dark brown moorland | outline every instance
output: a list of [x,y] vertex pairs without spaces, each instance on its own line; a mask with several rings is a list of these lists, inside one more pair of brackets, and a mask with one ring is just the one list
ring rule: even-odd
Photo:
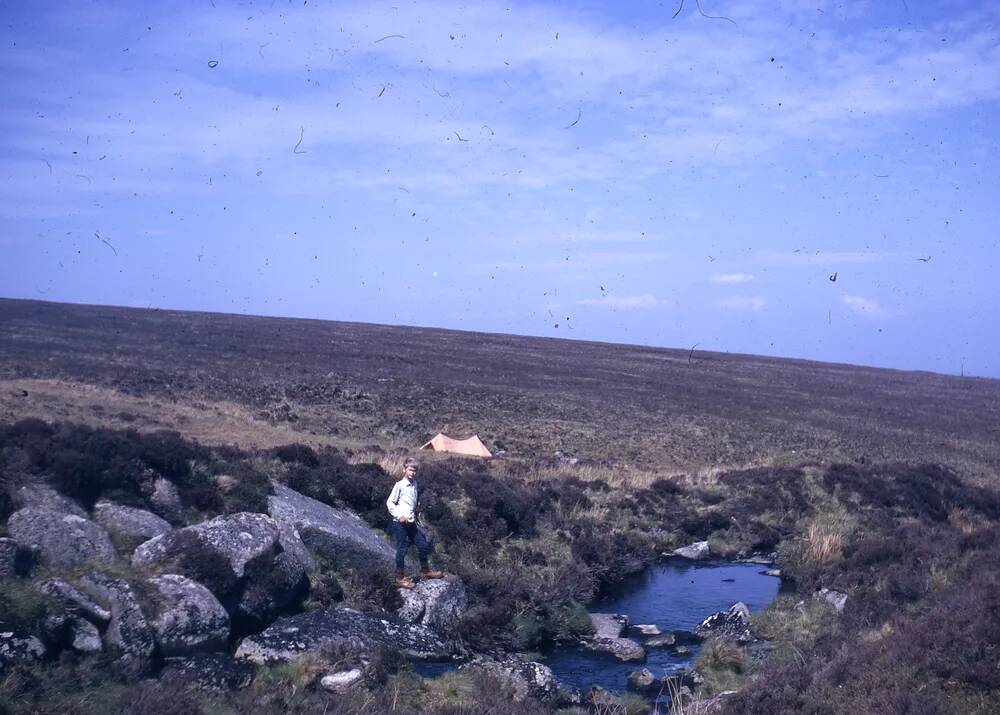
[[[815,461],[875,462],[897,460],[948,463],[973,478],[988,479],[1000,471],[1000,381],[741,355],[442,330],[296,319],[0,300],[0,408],[3,419],[35,416],[86,421],[141,429],[171,427],[199,438],[197,414],[215,409],[233,422],[233,432],[210,431],[205,441],[246,443],[296,442],[413,447],[440,430],[457,435],[477,432],[491,449],[506,449],[512,456],[541,457],[558,451],[584,460],[663,473]],[[153,398],[157,407],[147,416],[138,401],[128,408],[133,398]]]

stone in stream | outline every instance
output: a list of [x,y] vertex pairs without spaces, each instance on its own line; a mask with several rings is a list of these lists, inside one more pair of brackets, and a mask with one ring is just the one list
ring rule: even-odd
[[744,603],[738,602],[725,611],[718,612],[703,620],[695,629],[696,634],[703,638],[716,637],[734,641],[740,644],[745,644],[755,640],[751,632],[750,611]]
[[695,560],[703,560],[709,558],[710,554],[710,550],[708,541],[699,541],[686,546],[675,549],[672,553],[673,556],[681,557],[686,559]]
[[36,550],[41,564],[58,569],[73,569],[89,561],[100,562],[112,562],[116,555],[113,544],[106,530],[94,522],[81,515],[45,508],[27,507],[14,512],[8,520],[8,530],[18,544]]
[[583,645],[589,649],[597,651],[610,653],[620,660],[625,661],[643,661],[646,655],[644,648],[637,642],[624,636],[628,627],[628,617],[622,614],[602,613],[589,614],[594,631],[593,635],[582,640]]
[[676,638],[673,632],[667,632],[648,639],[644,642],[644,646],[648,648],[661,648],[673,646],[676,644]]
[[296,615],[278,619],[261,633],[243,639],[236,652],[236,657],[262,664],[294,661],[307,653],[320,651],[331,646],[344,646],[358,653],[368,652],[378,647],[386,647],[419,659],[445,659],[451,657],[451,650],[437,634],[423,626],[408,624],[393,615],[364,613],[348,608],[328,608],[311,610]]
[[773,577],[782,578],[782,573],[780,569],[768,569],[761,571],[761,574],[766,576]]
[[628,685],[634,690],[645,693],[655,690],[659,690],[661,683],[647,667],[640,670],[630,672],[627,677]]
[[658,626],[650,624],[634,624],[629,626],[640,635],[647,636],[656,636],[661,635],[662,632]]

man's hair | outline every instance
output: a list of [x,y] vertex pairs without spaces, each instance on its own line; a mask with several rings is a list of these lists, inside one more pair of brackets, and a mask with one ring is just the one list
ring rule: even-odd
[[404,460],[403,465],[404,470],[409,467],[419,468],[420,462],[417,458],[409,457]]

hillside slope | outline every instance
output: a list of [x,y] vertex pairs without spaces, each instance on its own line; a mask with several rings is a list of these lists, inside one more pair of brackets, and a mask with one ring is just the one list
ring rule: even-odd
[[[439,430],[462,434],[477,431],[491,447],[532,458],[560,451],[580,458],[659,471],[687,471],[813,460],[944,462],[978,479],[995,475],[1000,465],[1000,381],[751,356],[381,325],[4,300],[0,300],[0,378],[8,382],[0,398],[0,416],[61,418],[140,428],[171,427],[211,442],[238,441],[413,445]],[[219,427],[199,433],[199,414],[240,426],[231,435]]]

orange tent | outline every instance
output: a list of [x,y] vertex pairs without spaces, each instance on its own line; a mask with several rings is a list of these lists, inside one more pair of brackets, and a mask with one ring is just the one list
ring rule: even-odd
[[454,453],[488,458],[492,456],[490,452],[485,446],[476,434],[464,440],[457,440],[440,433],[422,446],[421,449],[431,449],[435,451]]

